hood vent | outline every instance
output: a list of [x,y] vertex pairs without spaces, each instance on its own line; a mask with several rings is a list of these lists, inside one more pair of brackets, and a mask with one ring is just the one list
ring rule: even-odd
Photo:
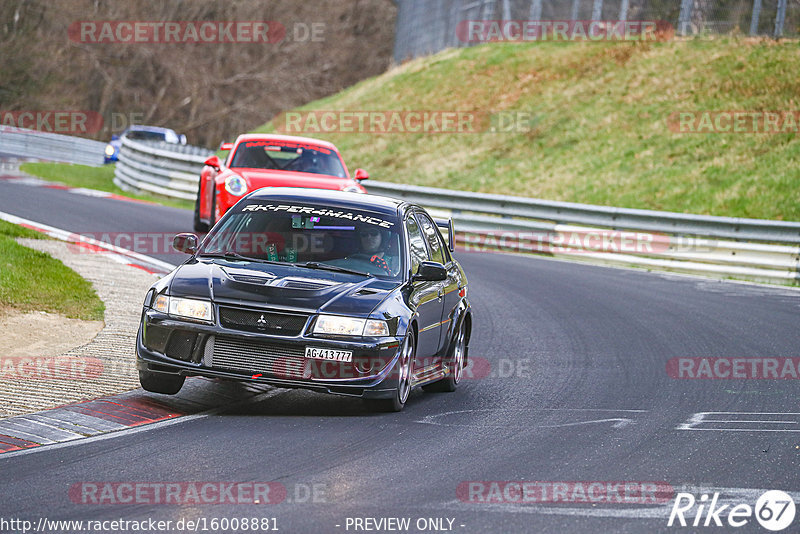
[[245,283],[254,284],[265,286],[271,282],[276,278],[270,277],[258,276],[237,274],[233,274],[227,273],[230,278],[237,282]]
[[338,282],[322,279],[298,277],[290,277],[279,278],[272,273],[268,273],[260,274],[251,272],[231,272],[223,268],[223,272],[231,279],[237,282],[263,286],[267,286],[314,291],[330,288],[330,287],[340,285]]
[[353,294],[356,296],[368,296],[377,294],[386,293],[386,291],[369,288],[363,288]]
[[324,289],[338,284],[338,283],[325,280],[300,278],[293,278],[285,278],[274,285],[292,289],[317,290]]

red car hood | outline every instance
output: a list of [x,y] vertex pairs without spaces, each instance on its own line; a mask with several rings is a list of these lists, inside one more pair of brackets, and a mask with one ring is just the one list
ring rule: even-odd
[[246,178],[250,186],[248,190],[252,190],[263,187],[293,187],[341,190],[348,186],[356,183],[354,180],[326,175],[287,171],[231,169],[231,171],[236,173]]

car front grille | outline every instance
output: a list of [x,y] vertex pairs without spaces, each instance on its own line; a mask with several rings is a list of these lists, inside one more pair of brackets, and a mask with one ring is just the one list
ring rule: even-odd
[[300,334],[308,319],[308,315],[271,312],[264,312],[224,307],[220,307],[220,317],[221,325],[226,328],[273,335],[296,336]]
[[217,369],[235,371],[250,374],[261,374],[266,377],[293,379],[302,379],[310,377],[310,367],[304,357],[304,350],[302,346],[295,346],[270,342],[266,342],[219,336],[209,340],[203,363],[207,366]]

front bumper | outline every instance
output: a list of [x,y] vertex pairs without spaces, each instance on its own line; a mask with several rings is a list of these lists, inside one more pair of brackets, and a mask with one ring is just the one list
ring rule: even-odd
[[[302,388],[319,392],[368,398],[389,398],[394,395],[397,388],[395,364],[400,352],[402,337],[378,338],[359,338],[355,340],[320,338],[308,334],[308,323],[299,336],[277,336],[234,330],[215,324],[207,324],[178,320],[151,309],[145,309],[137,337],[137,369],[154,373],[183,376],[198,376],[261,383],[284,388]],[[306,346],[352,351],[354,361],[350,363],[305,358]]]

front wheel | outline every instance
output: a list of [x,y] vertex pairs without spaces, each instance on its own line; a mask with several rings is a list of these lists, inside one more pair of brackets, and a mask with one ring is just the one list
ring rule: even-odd
[[173,395],[178,393],[182,387],[185,381],[185,377],[152,372],[140,369],[139,374],[140,385],[147,391],[156,393]]
[[201,233],[207,233],[209,229],[209,225],[201,221],[200,216],[199,207],[200,209],[200,190],[198,190],[198,195],[195,203],[194,216],[194,231]]
[[217,198],[217,193],[215,189],[212,199],[210,215],[209,229],[213,228],[216,223],[219,219],[218,215]]
[[398,372],[398,384],[397,389],[393,397],[388,399],[380,399],[372,400],[373,406],[380,411],[391,412],[398,412],[403,409],[411,391],[411,386],[413,365],[415,354],[415,340],[413,331],[409,330],[404,342],[400,356],[398,359],[394,372]]

